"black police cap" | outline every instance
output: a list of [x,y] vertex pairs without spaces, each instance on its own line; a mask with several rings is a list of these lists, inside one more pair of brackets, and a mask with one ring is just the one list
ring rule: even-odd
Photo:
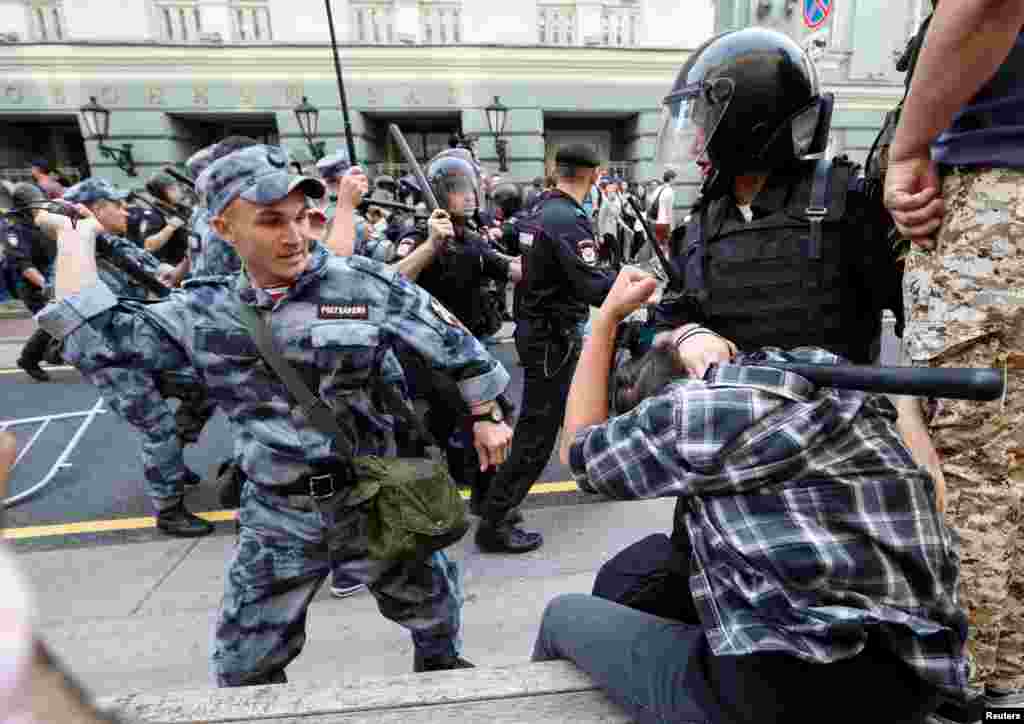
[[597,168],[601,165],[601,161],[596,150],[592,146],[585,144],[571,144],[560,148],[557,152],[555,159],[556,165],[562,166]]

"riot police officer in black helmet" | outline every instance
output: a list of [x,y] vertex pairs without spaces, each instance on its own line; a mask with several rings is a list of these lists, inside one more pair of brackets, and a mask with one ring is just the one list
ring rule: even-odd
[[[641,377],[657,367],[658,356],[667,348],[690,377],[702,378],[710,365],[730,360],[738,351],[766,347],[821,346],[853,362],[868,364],[877,359],[883,309],[902,315],[901,279],[887,233],[891,221],[879,197],[871,194],[856,166],[844,158],[814,160],[826,150],[833,99],[819,91],[817,73],[809,57],[786,35],[757,27],[719,35],[695,51],[681,70],[664,104],[663,124],[658,138],[657,159],[683,172],[694,162],[706,173],[700,199],[688,224],[683,254],[673,261],[674,274],[685,283],[685,291],[670,288],[655,311],[657,333],[648,356],[640,364],[619,366],[613,387],[647,385],[642,378],[629,379],[629,367]],[[659,574],[659,585],[687,590],[689,571],[675,569],[690,558],[686,519],[690,507],[678,503],[672,540],[676,550],[675,563]],[[934,452],[922,420],[910,414],[901,397],[897,426],[917,462],[928,467]],[[607,563],[605,579],[614,580],[618,558]],[[654,592],[653,599],[670,600]]]
[[[437,155],[426,167],[425,176],[442,209],[435,211],[427,234],[417,227],[408,230],[397,246],[397,260],[407,259],[420,245],[429,244],[434,253],[425,256],[423,265],[403,272],[432,294],[443,309],[439,312],[448,317],[452,315],[477,337],[487,336],[489,322],[481,287],[486,277],[502,282],[519,279],[519,265],[493,250],[477,231],[478,212],[481,195],[479,172],[469,152],[463,149],[449,149]],[[408,345],[396,344],[395,349],[414,396],[425,398],[430,408],[427,427],[437,443],[445,452],[450,473],[456,481],[472,490],[471,508],[478,506],[494,472],[481,470],[472,443],[470,414],[450,381],[434,371]]]
[[663,122],[658,138],[657,159],[682,172],[697,164],[705,174],[700,203],[688,224],[683,253],[674,262],[678,276],[685,280],[685,294],[667,294],[656,315],[661,328],[692,322],[703,324],[743,348],[821,346],[854,362],[869,363],[877,357],[883,308],[902,314],[899,274],[886,237],[889,219],[880,199],[866,195],[859,168],[844,157],[816,160],[806,158],[826,151],[833,98],[820,92],[817,72],[809,56],[786,35],[759,27],[716,36],[694,52],[682,69],[664,103]]

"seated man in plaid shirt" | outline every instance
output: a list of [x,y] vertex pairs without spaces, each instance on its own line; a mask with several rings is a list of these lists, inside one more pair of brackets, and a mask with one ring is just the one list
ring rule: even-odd
[[[678,378],[623,414],[608,420],[608,380],[617,323],[651,296],[656,281],[640,271],[623,269],[597,316],[575,373],[566,410],[561,454],[582,489],[621,499],[679,496],[689,503],[686,525],[691,545],[689,589],[693,623],[671,621],[597,597],[575,594],[555,598],[545,611],[533,659],[570,658],[640,722],[699,722],[733,724],[809,721],[850,722],[923,722],[944,695],[960,696],[966,684],[966,619],[956,600],[960,560],[936,506],[933,479],[915,463],[895,427],[896,411],[885,396],[813,386],[804,378],[767,366],[773,360],[836,364],[841,359],[821,349],[803,348],[787,353],[771,347],[711,368],[703,379],[687,379],[680,364]],[[649,352],[675,359],[672,348]]]

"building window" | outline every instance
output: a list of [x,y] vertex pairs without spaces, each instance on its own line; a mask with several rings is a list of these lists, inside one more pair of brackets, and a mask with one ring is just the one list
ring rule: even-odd
[[538,29],[539,43],[543,45],[576,45],[576,26],[577,18],[575,5],[563,4],[538,4]]
[[161,39],[167,42],[183,43],[196,42],[203,31],[199,5],[196,0],[159,0],[155,4],[157,13]]
[[623,2],[614,4],[607,4],[602,7],[602,44],[606,46],[623,47],[631,47],[636,46],[639,40],[640,16],[640,9],[630,3]]
[[354,0],[351,4],[351,11],[353,15],[353,21],[352,26],[355,32],[354,42],[368,44],[390,44],[394,42],[395,10],[393,2],[374,0]]
[[230,10],[232,18],[234,37],[238,42],[268,42],[272,40],[272,36],[270,20],[270,12],[266,2],[257,0],[242,0],[231,3]]
[[29,15],[29,27],[32,40],[47,42],[64,41],[66,36],[61,2],[57,0],[29,0],[27,7]]
[[461,43],[461,8],[460,4],[448,2],[420,2],[419,15],[421,26],[421,36],[423,44],[449,45]]

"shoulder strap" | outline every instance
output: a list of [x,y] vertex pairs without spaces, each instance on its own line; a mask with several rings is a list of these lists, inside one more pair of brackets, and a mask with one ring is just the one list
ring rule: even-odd
[[822,223],[828,214],[829,183],[831,178],[832,162],[825,159],[820,159],[816,162],[811,187],[809,203],[805,211],[810,225],[810,245],[808,258],[816,260],[821,258],[822,236]]
[[351,444],[335,418],[332,409],[318,396],[313,394],[294,369],[274,348],[268,325],[255,309],[243,303],[240,307],[240,315],[259,351],[295,399],[306,418],[324,433],[335,437],[340,452],[345,456],[350,458],[354,456]]

